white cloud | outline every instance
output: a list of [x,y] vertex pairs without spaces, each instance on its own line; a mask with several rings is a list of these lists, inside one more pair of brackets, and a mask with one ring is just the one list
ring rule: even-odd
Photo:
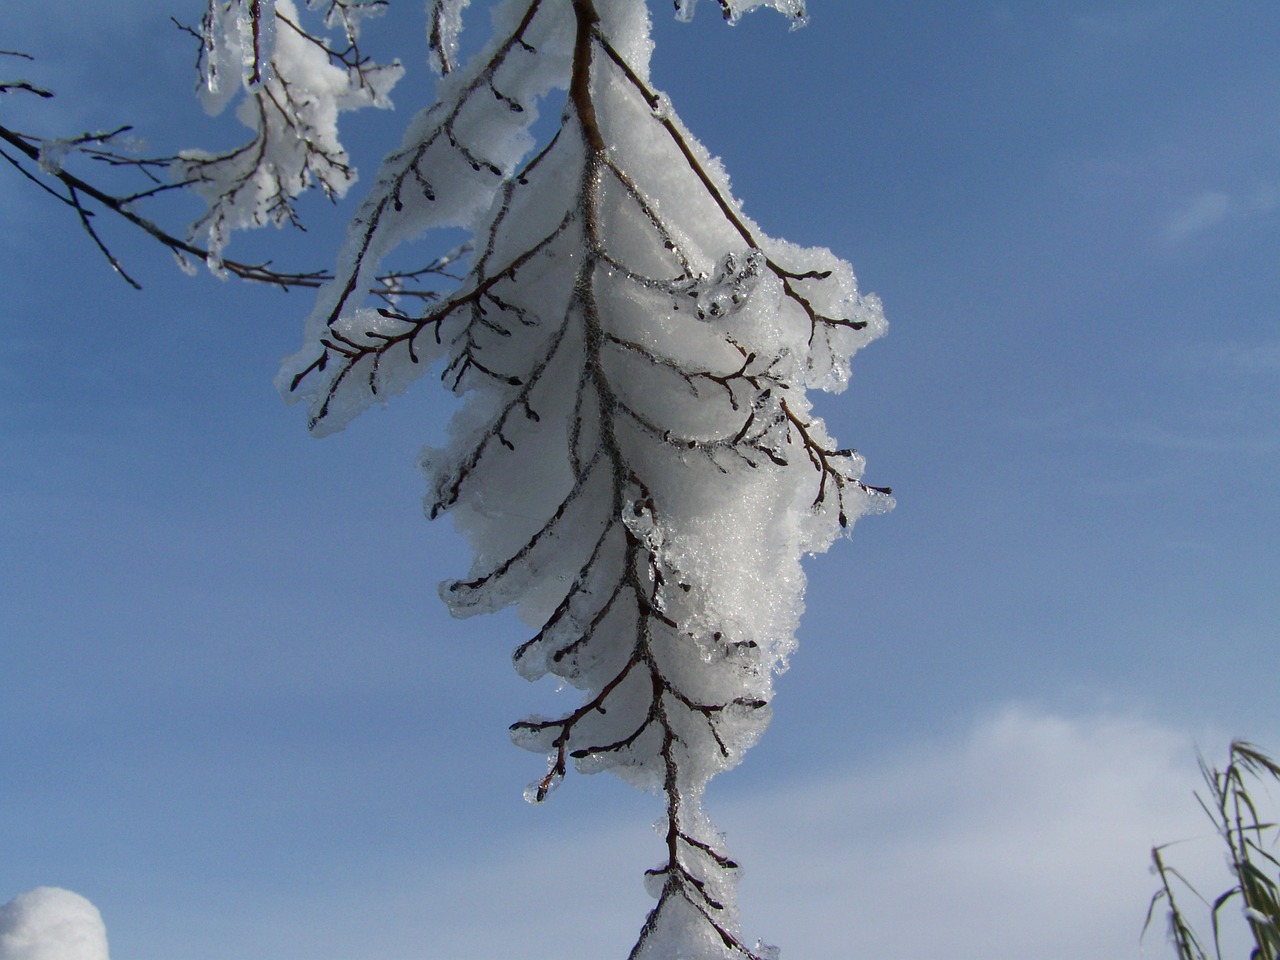
[[[748,870],[741,890],[745,933],[782,945],[783,957],[981,960],[1139,960],[1139,936],[1155,882],[1148,870],[1154,844],[1197,838],[1172,850],[1169,857],[1214,895],[1228,882],[1211,830],[1191,794],[1199,785],[1193,744],[1187,735],[1147,721],[1113,717],[1070,719],[1012,706],[961,735],[907,748],[881,768],[856,770],[732,802],[713,801],[711,815],[727,832],[730,849]],[[543,839],[499,862],[459,868],[402,898],[396,914],[410,918],[427,946],[409,955],[434,960],[519,956],[527,960],[573,960],[624,955],[648,905],[639,893],[639,867],[658,857],[658,840],[638,834],[598,831]],[[1147,936],[1146,955],[1168,957],[1162,921]],[[395,942],[413,942],[416,934],[405,928]]]
[[[1150,848],[1155,844],[1211,832],[1191,794],[1198,783],[1192,745],[1186,736],[1145,721],[1109,717],[1073,720],[1013,707],[978,725],[962,740],[924,745],[902,754],[888,769],[776,794],[742,811],[759,824],[789,823],[770,843],[739,851],[763,878],[744,900],[744,914],[799,957],[865,956],[885,960],[944,957],[956,960],[1138,958],[1140,928],[1155,884],[1148,872]],[[1191,876],[1207,876],[1208,887],[1225,880],[1216,848],[1209,842],[1177,853]],[[1164,948],[1161,929],[1149,936],[1150,952],[1160,955]],[[750,831],[738,827],[732,833],[751,843]]]

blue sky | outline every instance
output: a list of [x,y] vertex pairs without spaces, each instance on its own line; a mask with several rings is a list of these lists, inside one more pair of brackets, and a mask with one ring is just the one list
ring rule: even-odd
[[[835,435],[868,456],[868,482],[895,487],[897,511],[860,521],[852,539],[813,561],[799,651],[779,683],[773,726],[741,767],[712,784],[709,808],[748,870],[741,893],[745,927],[796,957],[1137,957],[1151,843],[1207,833],[1194,808],[1195,746],[1218,758],[1233,735],[1280,746],[1280,716],[1272,693],[1280,619],[1280,269],[1280,11],[1246,2],[896,3],[814,0],[805,31],[763,11],[728,29],[706,0],[693,24],[675,24],[658,3],[653,75],[692,130],[723,160],[749,213],[772,235],[833,248],[884,301],[891,333],[856,357],[851,389],[821,407]],[[116,957],[353,960],[621,957],[648,906],[639,875],[658,855],[656,802],[609,778],[571,778],[544,808],[520,799],[542,761],[509,745],[507,723],[566,699],[515,676],[508,655],[525,631],[509,616],[452,621],[434,588],[470,564],[448,524],[422,521],[416,451],[441,439],[452,403],[431,381],[319,443],[271,387],[279,359],[297,348],[309,298],[184,276],[142,238],[104,228],[145,289],[136,293],[112,275],[71,217],[8,173],[0,194],[0,325],[0,902],[41,883],[73,888],[102,908]],[[20,72],[60,93],[43,118],[16,100],[4,104],[16,127],[61,134],[131,122],[157,152],[231,141],[235,122],[205,120],[190,93],[191,48],[166,17],[197,19],[199,5],[4,1],[5,46],[40,57]],[[394,116],[354,117],[347,139],[367,173],[429,88],[414,2],[368,34],[409,64]],[[231,253],[325,265],[346,212],[315,204],[310,235],[236,236]],[[1212,846],[1179,847],[1196,870],[1219,865]]]

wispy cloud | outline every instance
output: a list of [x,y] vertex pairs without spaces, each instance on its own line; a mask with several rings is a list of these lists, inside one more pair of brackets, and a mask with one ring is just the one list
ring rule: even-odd
[[1238,455],[1255,456],[1271,454],[1280,448],[1280,432],[1269,426],[1253,428],[1246,434],[1238,427],[1222,425],[1215,431],[1195,430],[1148,421],[1124,421],[1099,425],[1095,432],[1099,436],[1123,444],[1150,448],[1155,450],[1212,455]]
[[1207,190],[1191,198],[1175,209],[1167,218],[1163,232],[1163,238],[1169,245],[1178,245],[1198,235],[1229,222],[1238,222],[1270,215],[1280,208],[1280,189],[1269,183],[1263,183],[1248,193],[1230,193],[1214,190]]
[[1219,345],[1208,353],[1210,362],[1214,368],[1233,374],[1256,375],[1269,375],[1280,374],[1280,341],[1251,344],[1227,344]]
[[1169,217],[1164,230],[1165,241],[1172,244],[1178,244],[1197,234],[1216,226],[1227,219],[1232,209],[1232,200],[1227,194],[1216,191],[1208,191],[1201,194],[1177,210]]
[[1079,34],[1093,39],[1114,42],[1137,42],[1147,40],[1153,31],[1176,15],[1176,11],[1167,3],[1141,5],[1119,9],[1104,9],[1078,14],[1072,18],[1071,25]]

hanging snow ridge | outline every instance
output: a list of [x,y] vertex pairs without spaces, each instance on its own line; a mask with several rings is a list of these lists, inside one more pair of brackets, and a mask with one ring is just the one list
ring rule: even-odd
[[[803,601],[803,555],[823,551],[859,517],[891,508],[890,492],[862,482],[863,458],[832,440],[805,391],[844,389],[851,355],[887,329],[878,300],[860,295],[851,267],[826,250],[801,248],[766,236],[741,210],[721,169],[648,80],[649,20],[643,4],[605,0],[508,0],[497,9],[495,40],[463,68],[442,71],[437,102],[413,121],[403,146],[385,161],[376,186],[357,214],[335,279],[316,300],[303,350],[284,365],[279,386],[292,398],[306,398],[314,432],[328,432],[430,368],[468,402],[451,425],[449,445],[424,455],[429,517],[449,513],[475,553],[467,575],[441,585],[441,596],[458,617],[515,606],[533,632],[514,652],[515,668],[530,680],[551,673],[582,690],[582,705],[562,716],[530,716],[510,728],[517,745],[549,755],[546,773],[525,795],[543,801],[574,765],[584,774],[608,769],[663,798],[665,857],[645,876],[656,901],[630,957],[764,960],[774,949],[748,946],[739,933],[734,893],[737,866],[700,807],[707,780],[738,762],[768,724],[774,677],[792,652]],[[461,225],[473,232],[471,265],[454,290],[416,310],[365,306],[375,267],[394,246],[430,227]],[[528,133],[536,100],[557,85],[569,90],[559,131],[537,146]],[[768,5],[800,18],[803,5],[778,0]],[[723,3],[736,16],[760,3]],[[462,6],[437,3],[433,13],[460,12]]]

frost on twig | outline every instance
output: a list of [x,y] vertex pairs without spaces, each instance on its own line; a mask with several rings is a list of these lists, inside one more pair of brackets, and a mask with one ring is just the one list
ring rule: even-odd
[[[806,389],[843,390],[851,354],[886,329],[877,300],[859,295],[851,269],[832,254],[770,239],[741,212],[722,171],[648,80],[648,15],[642,4],[595,0],[506,0],[496,13],[497,34],[482,54],[440,78],[437,103],[416,118],[355,218],[335,280],[320,293],[303,348],[280,373],[283,392],[307,400],[313,431],[327,433],[430,369],[470,401],[453,424],[451,444],[424,457],[430,517],[450,513],[475,550],[471,571],[440,589],[455,616],[516,606],[534,633],[515,649],[515,668],[529,679],[553,673],[582,690],[582,705],[562,716],[525,718],[510,728],[517,744],[548,755],[548,772],[529,787],[529,799],[543,801],[574,763],[582,773],[607,769],[663,797],[663,860],[646,875],[656,901],[629,956],[761,959],[772,954],[741,939],[734,903],[735,863],[700,808],[708,778],[736,764],[768,723],[773,676],[792,651],[804,580],[801,556],[823,550],[859,516],[891,507],[889,492],[862,482],[863,458],[835,442],[812,411]],[[475,238],[470,270],[457,288],[421,310],[367,306],[362,292],[384,256],[402,240],[441,225],[466,227]],[[561,124],[546,142],[534,145],[528,132],[540,98],[555,87],[568,89]],[[759,4],[722,4],[729,13]]]

